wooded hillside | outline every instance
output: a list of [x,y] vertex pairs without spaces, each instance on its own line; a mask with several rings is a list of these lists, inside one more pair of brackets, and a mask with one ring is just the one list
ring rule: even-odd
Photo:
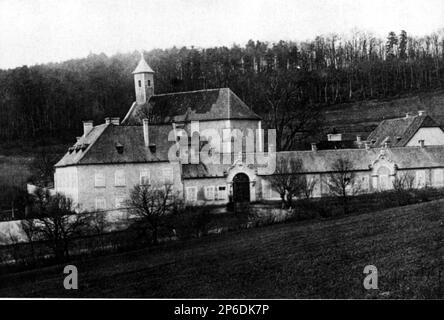
[[[269,127],[279,127],[281,138],[292,134],[291,128],[308,132],[315,122],[304,119],[304,114],[316,115],[316,110],[333,104],[355,102],[378,98],[394,97],[402,94],[415,93],[444,88],[444,29],[422,38],[410,37],[404,30],[398,34],[391,32],[385,40],[364,32],[354,32],[351,36],[343,37],[336,35],[320,36],[313,40],[302,42],[288,42],[282,41],[272,44],[250,41],[245,46],[219,47],[202,49],[190,48],[175,48],[145,52],[145,58],[155,71],[155,92],[160,93],[221,87],[229,87],[242,99],[264,118]],[[44,137],[72,137],[81,132],[81,120],[90,119],[102,122],[105,116],[124,116],[134,99],[132,72],[139,59],[138,52],[110,56],[92,54],[85,58],[62,62],[0,71],[0,139],[33,139]],[[288,149],[295,145],[291,141],[283,141],[279,149]]]

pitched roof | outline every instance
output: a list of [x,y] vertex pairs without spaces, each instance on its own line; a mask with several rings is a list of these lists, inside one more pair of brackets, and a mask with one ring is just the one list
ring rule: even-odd
[[328,172],[332,170],[334,164],[340,157],[350,161],[353,169],[358,171],[369,170],[369,166],[384,152],[386,158],[392,161],[397,165],[399,169],[408,169],[428,167],[444,167],[444,146],[428,146],[426,147],[404,147],[382,148],[358,149],[318,150],[320,151],[300,151],[278,152],[276,158],[277,163],[283,159],[302,159],[305,172]]
[[387,138],[390,140],[390,144],[395,147],[406,146],[407,144],[418,130],[423,127],[440,127],[429,115],[424,115],[420,116],[413,116],[386,120],[382,121],[368,137],[368,141],[376,140],[372,147],[382,147]]
[[[168,144],[168,135],[172,128],[168,125],[149,125],[149,132],[150,144],[156,144],[156,150],[152,153],[149,148],[145,147],[142,126],[121,126],[110,124],[104,124],[94,127],[90,133],[85,137],[80,138],[76,143],[55,166],[59,167],[75,165],[94,164],[111,164],[120,163],[151,162],[168,161],[168,151],[172,142]],[[123,147],[123,152],[119,153],[116,147],[118,146]]]
[[[327,173],[332,171],[335,161],[341,158],[349,160],[353,170],[360,171],[367,171],[374,162],[383,153],[386,158],[394,162],[399,169],[429,168],[432,167],[444,167],[444,146],[428,146],[424,147],[408,147],[386,148],[354,149],[320,150],[316,151],[298,151],[276,152],[276,162],[300,159],[303,164],[303,172],[308,173]],[[204,178],[225,177],[230,165],[222,164],[200,164],[188,164],[182,166],[183,178],[185,179]],[[258,169],[257,175],[267,175],[266,170],[262,170]]]
[[255,113],[233,92],[228,88],[221,88],[175,93],[162,94],[152,96],[148,102],[144,104],[139,104],[135,103],[126,116],[122,124],[127,125],[134,125],[141,124],[143,118],[150,118],[151,123],[160,123],[183,122],[194,121],[217,120],[239,119],[260,120],[261,118]]
[[209,164],[207,165],[203,163],[197,164],[186,164],[182,165],[182,175],[184,179],[203,178],[215,178],[222,177],[226,176],[227,171],[231,165],[225,164]]
[[151,68],[147,63],[143,57],[142,55],[141,59],[138,64],[136,68],[132,73],[134,74],[141,73],[154,73],[154,72]]

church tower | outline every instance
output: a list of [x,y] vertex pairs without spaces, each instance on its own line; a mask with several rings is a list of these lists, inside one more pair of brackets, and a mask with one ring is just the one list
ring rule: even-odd
[[137,104],[143,104],[147,102],[154,93],[154,72],[144,59],[142,51],[141,54],[141,58],[136,68],[133,72],[135,85],[136,101]]

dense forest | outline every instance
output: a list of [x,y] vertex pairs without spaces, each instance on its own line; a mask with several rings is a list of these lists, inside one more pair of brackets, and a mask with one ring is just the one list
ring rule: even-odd
[[[242,99],[264,118],[268,126],[278,128],[279,149],[291,149],[294,141],[283,137],[294,137],[297,132],[307,132],[315,125],[319,108],[333,104],[394,96],[444,87],[444,28],[438,32],[422,37],[411,37],[405,31],[389,33],[385,40],[357,30],[347,36],[331,35],[318,37],[309,41],[268,43],[250,40],[245,46],[220,47],[201,49],[184,47],[161,50],[157,49],[144,53],[146,59],[155,72],[155,91],[159,93],[221,87],[229,87]],[[1,140],[32,139],[39,137],[72,137],[81,132],[81,121],[87,119],[103,122],[105,116],[124,116],[134,99],[132,72],[139,59],[139,53],[133,52],[109,57],[104,54],[91,54],[85,58],[56,63],[23,67],[7,70],[0,70],[0,136]]]

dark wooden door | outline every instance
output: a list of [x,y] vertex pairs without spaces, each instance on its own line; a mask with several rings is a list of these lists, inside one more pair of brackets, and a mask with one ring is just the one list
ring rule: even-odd
[[233,181],[233,201],[236,202],[249,202],[250,200],[250,183],[249,179],[247,175],[243,173],[239,173],[234,176]]

